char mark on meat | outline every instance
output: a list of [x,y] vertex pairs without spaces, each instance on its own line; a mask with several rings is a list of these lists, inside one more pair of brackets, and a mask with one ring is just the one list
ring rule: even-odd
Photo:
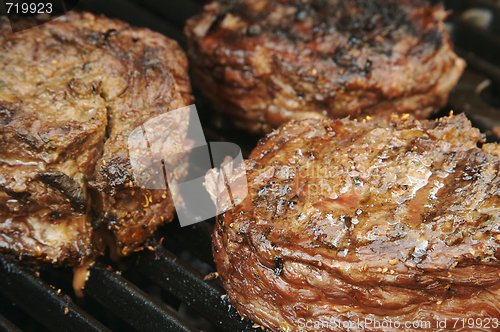
[[59,171],[54,172],[38,173],[38,176],[42,182],[50,186],[59,190],[67,196],[70,201],[73,208],[78,212],[85,213],[86,207],[86,201],[81,187],[76,183],[74,179],[63,173]]

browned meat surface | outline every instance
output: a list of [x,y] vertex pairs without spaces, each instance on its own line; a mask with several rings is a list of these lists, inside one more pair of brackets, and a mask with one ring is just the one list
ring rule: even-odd
[[[12,34],[6,17],[0,17],[0,250],[22,256],[30,256],[63,264],[77,264],[97,250],[101,250],[102,239],[93,230],[99,228],[109,229],[115,236],[118,247],[125,255],[152,233],[159,224],[172,219],[174,208],[171,197],[162,191],[147,192],[138,187],[132,176],[127,146],[128,134],[147,120],[189,104],[191,100],[186,57],[176,43],[151,30],[134,28],[123,22],[93,15],[70,12],[65,16],[35,28]],[[161,152],[176,152],[185,143],[180,139]],[[188,123],[177,123],[183,129]]]
[[345,1],[323,0],[238,0],[219,0],[205,6],[203,12],[188,21],[185,30],[187,37],[194,85],[214,104],[215,108],[231,116],[236,124],[253,132],[265,133],[292,119],[357,117],[361,119],[368,115],[388,118],[392,112],[410,113],[417,118],[426,118],[446,103],[449,92],[457,82],[466,63],[454,54],[443,21],[447,14],[441,7],[432,7],[427,0],[349,0]]
[[[377,124],[340,120],[305,120],[288,124],[264,138],[251,154],[246,166],[249,193],[242,203],[219,215],[214,233],[214,255],[220,277],[231,301],[241,314],[274,331],[413,331],[417,329],[402,324],[422,321],[423,330],[435,331],[439,321],[447,321],[442,327],[466,331],[499,331],[500,306],[500,144],[477,145],[483,137],[462,114],[433,121],[411,122],[401,118]],[[358,319],[363,322],[388,320],[401,323],[399,327],[375,329],[374,324],[359,328]],[[230,183],[241,183],[241,174],[236,173]],[[478,319],[473,326],[461,323],[470,318]],[[491,323],[479,327],[479,321]]]

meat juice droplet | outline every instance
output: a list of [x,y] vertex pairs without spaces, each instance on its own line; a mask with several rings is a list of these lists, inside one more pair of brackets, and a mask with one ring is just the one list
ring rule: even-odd
[[83,122],[85,122],[89,120],[94,117],[97,113],[97,109],[95,108],[87,108],[89,109],[85,109],[81,110],[79,120]]

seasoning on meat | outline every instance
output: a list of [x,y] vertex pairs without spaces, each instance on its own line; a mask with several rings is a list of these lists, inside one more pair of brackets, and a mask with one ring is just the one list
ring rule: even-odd
[[[483,144],[483,137],[462,114],[433,121],[412,121],[394,117],[388,122],[337,120],[307,120],[289,123],[263,138],[247,160],[248,195],[243,202],[219,215],[213,235],[213,251],[219,275],[232,303],[242,315],[273,331],[284,331],[279,328],[285,324],[293,331],[318,331],[318,323],[321,331],[380,331],[371,325],[361,329],[350,328],[349,323],[390,320],[394,322],[429,322],[422,331],[435,331],[438,321],[448,323],[440,327],[452,331],[454,322],[470,319],[490,320],[500,318],[500,228],[500,144]],[[396,331],[414,331],[401,325]],[[239,179],[238,171],[228,182]],[[214,192],[223,193],[223,187]]]

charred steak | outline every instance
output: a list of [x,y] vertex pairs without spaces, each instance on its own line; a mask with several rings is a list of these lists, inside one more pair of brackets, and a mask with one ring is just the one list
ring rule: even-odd
[[[71,12],[53,21],[19,33],[12,34],[7,18],[0,17],[0,249],[21,256],[29,256],[63,264],[77,264],[103,248],[104,241],[115,243],[118,250],[126,255],[155,230],[159,223],[173,219],[174,208],[170,194],[166,192],[152,192],[138,187],[132,175],[127,147],[127,135],[149,119],[189,104],[191,100],[186,58],[176,42],[150,30],[134,28],[123,22],[87,13],[82,14]],[[169,147],[173,151],[179,149],[180,142]],[[179,128],[188,123],[178,123]]]
[[447,15],[441,6],[432,6],[427,0],[345,0],[283,0],[219,0],[205,6],[203,12],[189,20],[185,28],[189,46],[188,51],[193,75],[193,84],[214,104],[215,108],[231,116],[238,125],[254,132],[266,133],[291,119],[358,117],[373,116],[388,117],[392,112],[410,113],[417,118],[425,118],[446,103],[449,92],[458,80],[466,63],[454,54],[443,21]]
[[[394,331],[435,330],[439,320],[446,330],[499,330],[500,308],[500,145],[491,143],[477,147],[483,137],[462,114],[433,121],[412,122],[401,118],[377,125],[346,120],[305,120],[288,124],[264,138],[251,154],[246,166],[249,193],[242,203],[219,215],[213,236],[215,260],[220,277],[231,301],[241,314],[274,331]],[[476,325],[471,329],[461,324],[471,318],[490,323],[488,327]],[[393,322],[392,328],[374,328],[384,320]],[[236,172],[230,181],[241,181],[241,173]],[[419,322],[421,329],[416,329],[412,322]]]

